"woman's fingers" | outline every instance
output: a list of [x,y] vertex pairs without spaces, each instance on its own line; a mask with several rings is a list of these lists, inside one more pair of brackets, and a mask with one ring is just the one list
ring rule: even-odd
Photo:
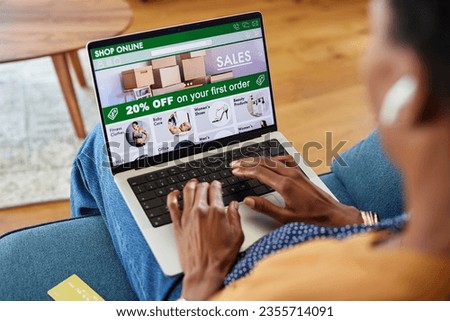
[[189,211],[192,207],[194,203],[195,193],[196,187],[198,183],[199,182],[195,179],[191,179],[193,180],[188,181],[183,190],[183,206],[184,210]]
[[289,157],[283,158],[280,160],[274,158],[274,159],[264,157],[250,158],[246,158],[232,162],[230,165],[233,168],[237,168],[241,167],[242,168],[261,167],[263,166],[272,171],[278,174],[289,177],[297,177],[299,173],[298,168],[293,168],[292,163],[293,162],[295,163],[292,157],[288,156]]
[[204,213],[207,212],[208,208],[208,197],[209,183],[198,183],[195,190],[195,195],[193,207],[198,209],[199,211]]
[[256,179],[280,192],[285,181],[286,177],[275,172],[265,166],[258,164],[250,167],[246,167],[238,166],[233,168],[232,173],[236,176]]
[[244,199],[244,204],[253,209],[257,211],[267,215],[273,218],[277,221],[281,223],[286,223],[286,218],[290,215],[289,211],[274,204],[266,199],[259,197],[248,197]]
[[241,246],[244,239],[244,236],[241,224],[241,220],[239,212],[239,203],[236,201],[234,201],[229,204],[227,211],[227,215],[229,224],[237,230],[235,231],[239,231],[240,236],[242,240],[241,241],[239,245],[239,247]]
[[279,156],[276,156],[272,158],[275,160],[284,163],[287,167],[292,168],[297,168],[298,170],[298,165],[295,160],[291,155],[283,155]]
[[210,185],[208,193],[209,193],[209,205],[218,208],[223,208],[224,206],[222,194],[222,184],[218,181],[213,181]]
[[170,192],[167,198],[167,206],[169,210],[170,215],[175,228],[179,228],[181,220],[181,212],[179,208],[178,197],[180,193],[178,190],[177,190]]

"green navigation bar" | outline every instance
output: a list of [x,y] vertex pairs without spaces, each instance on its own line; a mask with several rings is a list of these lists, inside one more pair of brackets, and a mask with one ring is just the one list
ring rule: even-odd
[[105,124],[111,124],[125,121],[162,112],[225,97],[239,94],[263,88],[269,86],[268,73],[264,72],[262,73],[254,74],[217,83],[205,85],[168,94],[143,99],[136,101],[108,107],[102,109]]
[[248,20],[211,27],[168,35],[145,39],[138,41],[128,42],[117,45],[99,48],[91,49],[91,55],[94,60],[142,50],[155,48],[168,45],[195,40],[221,35],[242,31],[249,30],[261,27],[261,22],[259,18]]

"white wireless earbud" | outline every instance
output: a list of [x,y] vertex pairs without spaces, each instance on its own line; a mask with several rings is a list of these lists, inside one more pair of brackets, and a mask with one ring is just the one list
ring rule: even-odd
[[393,85],[386,95],[380,112],[379,119],[380,123],[386,126],[390,126],[394,124],[397,119],[399,113],[406,105],[416,92],[418,86],[417,81],[414,77],[408,75],[401,78]]

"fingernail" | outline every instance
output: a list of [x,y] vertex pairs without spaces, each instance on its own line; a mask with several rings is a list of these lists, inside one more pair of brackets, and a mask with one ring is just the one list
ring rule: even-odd
[[254,167],[258,165],[259,163],[255,161],[241,161],[240,166],[243,167]]
[[237,164],[240,162],[238,161],[232,161],[229,165],[230,167],[234,167],[238,165]]
[[233,201],[233,204],[232,205],[234,209],[238,210],[239,208],[239,203],[237,201]]
[[254,208],[255,207],[255,203],[254,199],[250,198],[245,198],[244,200],[244,204],[251,208]]
[[236,168],[232,170],[232,174],[238,174],[240,171],[240,169],[238,168]]
[[221,186],[221,183],[219,181],[215,180],[211,183],[217,186]]

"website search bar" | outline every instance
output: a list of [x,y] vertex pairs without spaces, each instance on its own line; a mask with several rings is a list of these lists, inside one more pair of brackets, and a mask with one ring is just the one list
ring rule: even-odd
[[178,45],[171,46],[159,49],[152,50],[151,52],[151,56],[160,56],[173,53],[179,52],[183,52],[192,50],[205,47],[210,46],[212,45],[212,41],[213,40],[209,39],[207,40],[197,41],[195,42]]

